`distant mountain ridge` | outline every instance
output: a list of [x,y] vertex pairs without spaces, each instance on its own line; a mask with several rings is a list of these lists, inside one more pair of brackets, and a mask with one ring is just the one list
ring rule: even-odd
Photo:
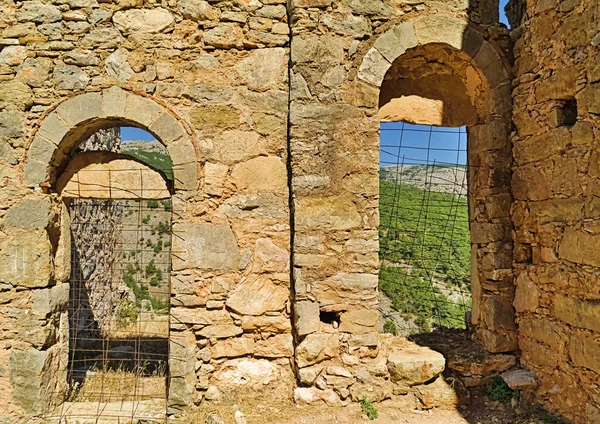
[[466,165],[428,164],[426,165],[416,165],[386,166],[380,168],[380,179],[384,181],[399,184],[405,184],[426,190],[463,196],[467,196],[467,170]]
[[173,163],[165,147],[157,140],[148,141],[138,140],[133,140],[125,141],[121,141],[121,153],[132,157],[150,166],[163,172],[168,180],[173,180]]

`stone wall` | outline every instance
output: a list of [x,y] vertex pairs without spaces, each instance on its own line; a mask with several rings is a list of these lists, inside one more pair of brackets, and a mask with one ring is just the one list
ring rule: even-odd
[[535,394],[551,409],[578,423],[592,423],[600,421],[600,400],[597,387],[600,365],[598,290],[598,237],[597,226],[598,158],[597,147],[600,128],[597,117],[600,110],[600,76],[598,62],[598,2],[589,0],[567,1],[513,1],[513,8],[524,10],[515,30],[515,83],[513,120],[516,126],[513,136],[515,162],[512,187],[515,200],[512,207],[512,218],[515,225],[515,240],[516,306],[522,365],[532,371],[541,383]]
[[[61,200],[54,191],[54,184],[71,159],[76,145],[99,129],[131,124],[150,131],[165,144],[174,164],[173,277],[170,405],[186,406],[204,397],[233,396],[237,388],[285,386],[279,393],[289,397],[293,383],[291,361],[293,349],[290,313],[290,240],[287,163],[287,143],[289,32],[285,0],[201,2],[182,0],[166,4],[86,1],[52,2],[2,0],[0,4],[0,150],[2,238],[0,280],[0,316],[3,326],[0,378],[3,384],[0,416],[10,419],[49,410],[63,395],[66,376],[58,372],[58,358],[65,372],[68,335],[66,316],[70,254],[68,234],[60,234]],[[38,313],[38,297],[49,300],[47,293],[65,294]]]
[[337,403],[358,399],[365,390],[384,398],[409,392],[395,365],[402,346],[377,335],[379,109],[387,100],[408,95],[426,96],[424,81],[405,84],[406,74],[439,71],[460,87],[465,123],[469,123],[469,169],[472,246],[473,323],[477,338],[489,351],[502,352],[517,349],[516,307],[522,363],[541,378],[538,395],[580,420],[598,413],[592,381],[597,375],[594,334],[595,158],[594,150],[597,67],[594,62],[597,10],[591,0],[557,1],[545,0],[514,3],[511,21],[523,23],[512,35],[515,41],[515,91],[511,94],[511,44],[505,28],[497,24],[498,1],[298,0],[264,0],[137,2],[0,0],[0,232],[0,320],[3,324],[0,354],[1,416],[13,417],[48,410],[63,394],[68,332],[66,317],[70,255],[64,208],[55,183],[72,158],[77,145],[99,129],[131,124],[152,132],[166,147],[174,163],[172,320],[169,400],[173,411],[203,400],[228,400],[241,391],[287,396],[297,384],[297,400]]

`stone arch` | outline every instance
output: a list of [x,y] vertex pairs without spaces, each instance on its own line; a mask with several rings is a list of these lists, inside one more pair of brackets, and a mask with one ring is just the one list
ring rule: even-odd
[[469,141],[468,163],[469,167],[468,178],[470,189],[469,209],[471,232],[472,256],[472,324],[477,325],[476,334],[486,349],[493,352],[517,350],[513,308],[514,290],[512,270],[512,248],[510,210],[511,203],[510,184],[512,157],[512,147],[509,137],[512,124],[511,76],[509,62],[497,48],[465,20],[445,15],[429,15],[398,23],[390,24],[382,34],[375,38],[366,54],[357,61],[354,101],[357,106],[383,106],[379,101],[385,89],[385,81],[394,66],[413,54],[428,55],[435,51],[431,46],[446,46],[452,50],[477,73],[478,79],[477,89],[467,93],[476,114],[473,120],[467,121]]
[[67,163],[66,159],[78,142],[87,138],[99,129],[117,126],[129,125],[139,127],[153,134],[166,148],[173,162],[174,184],[175,190],[194,191],[197,185],[198,175],[195,145],[189,132],[168,109],[147,97],[128,92],[118,87],[112,87],[99,92],[93,92],[76,95],[62,102],[44,117],[28,148],[26,162],[23,172],[23,181],[27,186],[34,187],[44,183],[53,186]]

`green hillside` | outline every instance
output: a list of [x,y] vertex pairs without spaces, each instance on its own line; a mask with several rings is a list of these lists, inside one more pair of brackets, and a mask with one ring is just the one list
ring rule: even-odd
[[382,180],[380,184],[380,248],[381,268],[379,285],[384,294],[391,300],[394,307],[408,319],[412,319],[424,332],[434,325],[455,328],[464,327],[464,312],[470,308],[470,243],[467,199],[452,194],[426,191],[410,185],[387,182]]

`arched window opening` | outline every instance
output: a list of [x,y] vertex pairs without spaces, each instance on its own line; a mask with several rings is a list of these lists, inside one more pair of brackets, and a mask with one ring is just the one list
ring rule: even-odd
[[132,126],[100,129],[71,150],[69,162],[57,180],[56,187],[64,202],[70,236],[71,261],[70,272],[68,397],[61,407],[60,416],[66,418],[86,413],[85,408],[95,407],[108,417],[152,418],[166,414],[169,368],[169,314],[170,294],[173,164],[165,147],[150,133]]
[[470,205],[472,194],[471,181],[476,172],[468,156],[467,127],[477,125],[480,120],[479,111],[485,99],[479,96],[483,81],[466,56],[452,47],[439,43],[408,50],[392,64],[384,79],[380,94],[380,271],[379,275],[381,324],[384,331],[406,335],[429,332],[436,328],[466,328],[472,306],[472,274],[471,264]]
[[434,327],[465,328],[465,314],[471,309],[470,279],[470,249],[467,170],[467,136],[465,127],[452,128],[410,124],[405,122],[382,122],[381,127],[380,162],[380,288],[384,297],[381,303],[384,331],[406,335],[413,333],[430,332]]

